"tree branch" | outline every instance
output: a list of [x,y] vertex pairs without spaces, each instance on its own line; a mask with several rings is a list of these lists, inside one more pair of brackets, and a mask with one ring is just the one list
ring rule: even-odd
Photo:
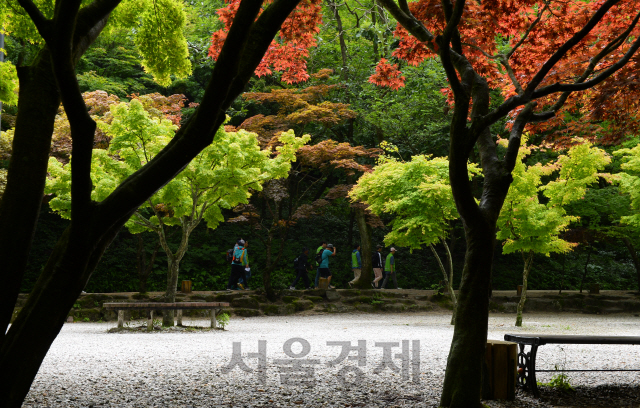
[[525,106],[525,108],[518,114],[510,132],[509,141],[506,154],[505,153],[504,161],[505,171],[510,174],[513,170],[515,166],[521,141],[521,136],[527,123],[528,123],[533,113],[533,110],[535,106],[535,102],[531,102]]
[[17,0],[21,7],[26,11],[30,18],[33,22],[38,32],[47,43],[50,41],[52,33],[52,21],[46,18],[42,13],[38,7],[34,4],[32,0]]
[[524,94],[531,97],[538,85],[542,82],[549,72],[562,57],[572,48],[588,35],[591,31],[600,21],[609,10],[613,6],[621,0],[607,0],[596,12],[582,29],[581,29],[568,40],[545,62],[526,87]]

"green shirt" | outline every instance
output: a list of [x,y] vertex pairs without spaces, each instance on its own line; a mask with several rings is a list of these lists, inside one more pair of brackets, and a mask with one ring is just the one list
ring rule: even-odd
[[395,266],[394,257],[393,253],[391,253],[387,255],[385,265],[385,272],[395,272]]

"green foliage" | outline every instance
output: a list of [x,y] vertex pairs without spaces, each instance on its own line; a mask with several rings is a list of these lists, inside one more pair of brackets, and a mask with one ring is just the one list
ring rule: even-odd
[[183,32],[185,25],[185,15],[182,2],[177,0],[147,0],[145,8],[141,15],[142,23],[138,29],[136,37],[136,43],[143,57],[141,64],[154,78],[160,85],[166,86],[170,84],[172,74],[179,78],[186,78],[191,72],[191,64],[188,58],[188,52],[187,43]]
[[[18,90],[18,79],[15,66],[9,61],[0,62],[0,102],[9,105],[16,105],[18,100],[17,94]],[[2,52],[1,48],[0,52]]]
[[229,324],[230,318],[228,314],[226,313],[221,313],[216,316],[217,324],[223,329],[221,330],[225,330],[225,327]]
[[617,174],[617,181],[621,192],[626,193],[630,199],[631,214],[620,217],[622,223],[630,225],[636,228],[640,225],[640,143],[634,147],[617,150],[614,154],[621,157],[623,163],[620,167],[625,171]]
[[[597,181],[598,173],[610,160],[604,151],[593,147],[588,143],[577,145],[571,148],[567,155],[561,155],[555,163],[544,166],[539,163],[531,166],[524,165],[523,159],[531,153],[532,148],[526,145],[526,138],[524,138],[518,154],[518,159],[512,174],[514,180],[511,185],[497,223],[498,228],[497,239],[504,241],[503,252],[541,253],[548,256],[551,252],[563,253],[569,251],[575,245],[560,238],[559,234],[568,228],[569,224],[579,218],[567,214],[564,206],[580,199],[584,196],[588,185]],[[550,175],[556,171],[559,173],[557,179],[543,186],[542,177]],[[540,202],[540,193],[549,200],[545,203]]]
[[575,391],[569,382],[569,378],[566,374],[562,373],[560,374],[554,375],[548,383],[539,383],[539,385],[543,385],[559,389],[566,391]]
[[[386,156],[382,157],[373,171],[362,176],[350,194],[352,198],[366,203],[374,214],[387,213],[396,216],[390,223],[392,230],[385,237],[385,243],[417,249],[422,246],[436,243],[448,234],[451,220],[458,218],[448,177],[448,160],[442,157],[432,158],[418,154],[406,163]],[[478,167],[469,164],[469,176],[479,173]]]

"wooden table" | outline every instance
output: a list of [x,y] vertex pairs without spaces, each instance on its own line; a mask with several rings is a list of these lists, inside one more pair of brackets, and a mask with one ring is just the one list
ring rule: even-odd
[[[536,370],[535,363],[538,347],[547,344],[594,344],[617,345],[640,345],[640,336],[606,336],[584,335],[553,335],[531,334],[505,334],[504,340],[518,343],[520,351],[518,355],[518,385],[532,392],[535,396],[539,396],[536,379],[536,371],[541,372],[555,372],[559,370]],[[560,371],[565,372],[608,371],[640,371],[640,369],[625,369],[579,370],[569,369]],[[525,353],[525,345],[531,346],[530,353]]]
[[144,303],[140,302],[132,303],[104,303],[103,306],[106,309],[110,309],[118,312],[118,328],[123,328],[124,314],[124,310],[147,310],[147,330],[153,330],[153,310],[177,310],[177,324],[182,326],[182,310],[195,310],[210,309],[211,328],[217,328],[217,315],[221,312],[223,307],[229,307],[229,302],[182,302],[166,303],[152,302]]

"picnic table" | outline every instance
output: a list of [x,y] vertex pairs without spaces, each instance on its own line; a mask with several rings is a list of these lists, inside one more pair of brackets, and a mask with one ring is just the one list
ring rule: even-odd
[[118,328],[123,328],[124,314],[124,310],[147,310],[147,330],[153,330],[153,314],[154,310],[177,310],[177,324],[182,326],[182,310],[194,310],[210,309],[211,328],[217,328],[217,317],[224,307],[229,307],[229,302],[180,302],[168,303],[152,302],[144,303],[140,302],[130,303],[118,302],[116,303],[104,303],[103,308],[117,311],[118,315]]
[[[535,364],[538,347],[547,344],[591,344],[614,345],[640,345],[640,336],[608,336],[586,335],[555,335],[533,334],[505,334],[504,340],[518,343],[519,347],[518,362],[518,384],[519,386],[532,392],[536,397],[540,395],[537,387],[536,372],[554,372],[558,370],[536,370]],[[586,370],[568,369],[561,371],[566,372],[607,371],[640,371],[640,369],[600,369]],[[524,352],[527,345],[531,347],[528,353]]]

